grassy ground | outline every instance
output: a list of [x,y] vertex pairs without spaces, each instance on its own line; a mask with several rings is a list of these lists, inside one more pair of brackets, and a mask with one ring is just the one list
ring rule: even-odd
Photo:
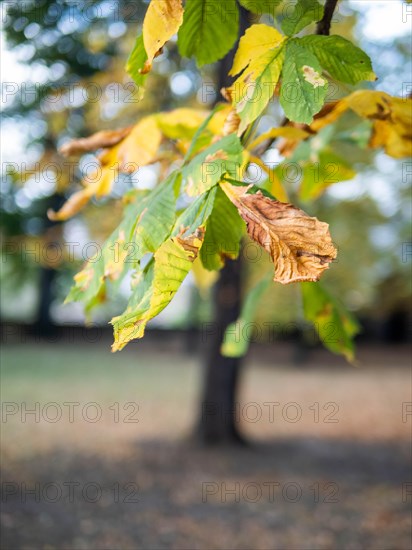
[[[246,449],[199,449],[187,440],[193,424],[200,378],[197,360],[163,347],[152,349],[134,347],[131,352],[112,355],[101,345],[34,345],[6,346],[2,352],[2,549],[87,549],[300,549],[411,549],[410,484],[410,446],[411,416],[402,417],[402,403],[411,402],[409,358],[403,350],[380,350],[364,353],[364,366],[358,369],[340,364],[325,365],[325,355],[298,369],[287,364],[287,356],[251,355],[245,373],[237,413],[242,430],[254,444]],[[37,416],[26,414],[37,407]]]

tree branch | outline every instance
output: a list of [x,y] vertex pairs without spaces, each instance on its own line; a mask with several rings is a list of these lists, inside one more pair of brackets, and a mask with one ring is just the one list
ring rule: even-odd
[[336,8],[338,0],[327,0],[325,5],[323,18],[318,22],[316,32],[317,35],[329,35],[330,31],[331,24],[334,12]]

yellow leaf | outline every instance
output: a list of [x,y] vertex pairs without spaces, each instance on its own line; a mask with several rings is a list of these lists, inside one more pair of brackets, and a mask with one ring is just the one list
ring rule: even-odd
[[109,149],[105,150],[99,157],[101,166],[96,169],[93,173],[87,174],[87,178],[83,181],[84,189],[73,194],[57,213],[50,209],[47,213],[50,220],[57,221],[65,221],[76,214],[85,207],[92,197],[95,196],[99,198],[108,195],[111,191],[113,184],[119,173],[119,165],[117,159],[119,144]]
[[203,267],[203,265],[199,258],[197,258],[193,263],[192,271],[196,285],[202,298],[204,299],[208,296],[208,291],[216,281],[218,279],[219,273],[218,271],[211,271]]
[[269,180],[270,184],[270,190],[271,194],[275,196],[277,200],[284,202],[288,202],[289,198],[285,188],[274,170],[266,165],[260,158],[253,156],[250,157],[250,162],[257,164],[263,171],[267,173]]
[[156,116],[149,116],[142,119],[132,130],[127,137],[120,144],[118,152],[118,159],[121,171],[129,172],[133,172],[139,167],[152,163],[155,159],[162,139],[162,134],[157,123]]
[[153,60],[164,45],[174,34],[176,34],[183,21],[183,9],[181,0],[151,0],[144,19],[143,28],[143,37],[144,45],[148,58],[146,63],[149,67]]
[[269,169],[268,173],[270,184],[271,182],[270,190],[271,194],[275,196],[279,201],[284,202],[288,202],[289,198],[288,194],[284,186],[279,178],[277,174],[274,169]]
[[156,115],[156,119],[159,126],[163,133],[170,139],[191,139],[191,138],[196,130],[202,123],[209,114],[209,111],[189,108],[180,108],[174,110]]
[[207,127],[214,135],[222,135],[224,126],[226,122],[228,116],[232,108],[231,105],[225,105],[224,107],[217,111],[211,119]]
[[240,214],[247,224],[247,230],[251,238],[260,244],[264,249],[268,251],[275,265],[274,281],[284,284],[306,281],[317,281],[332,261],[336,258],[337,252],[332,242],[328,224],[309,216],[304,212],[291,204],[281,202],[264,196],[260,191],[255,194],[247,194],[249,187],[245,186],[235,186],[223,181],[221,185],[228,197],[238,209]]
[[285,55],[283,45],[283,38],[279,44],[272,48],[266,49],[265,53],[251,60],[247,67],[227,91],[227,95],[231,98],[232,102],[241,118],[241,123],[238,130],[238,135],[241,135],[246,129],[248,125],[255,121],[257,117],[261,114],[276,91],[278,87]]
[[266,51],[281,44],[285,38],[274,28],[264,24],[256,24],[249,27],[241,38],[239,44],[231,70],[229,74],[235,76],[248,66],[251,61],[266,53]]
[[56,212],[51,209],[48,210],[47,214],[50,220],[55,221],[64,221],[72,217],[85,207],[93,196],[101,197],[110,193],[113,182],[118,174],[117,170],[110,167],[102,167],[95,172],[89,177],[90,181],[84,189],[73,194],[66,202],[58,212]]
[[365,90],[360,90],[353,93],[323,110],[310,126],[311,130],[318,131],[325,126],[334,122],[349,108],[361,117],[373,121],[373,130],[369,145],[373,148],[383,147],[386,153],[395,158],[402,158],[410,156],[412,152],[412,99],[392,97],[384,92]]

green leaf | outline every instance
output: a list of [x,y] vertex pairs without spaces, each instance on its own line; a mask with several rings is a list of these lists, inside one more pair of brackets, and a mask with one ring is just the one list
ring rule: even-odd
[[221,348],[222,355],[229,357],[240,357],[245,355],[249,347],[250,325],[253,322],[259,302],[264,292],[272,281],[272,274],[270,271],[248,294],[242,308],[240,316],[235,322],[230,324],[226,330]]
[[94,257],[90,258],[83,269],[74,276],[75,283],[66,298],[65,303],[76,301],[81,301],[85,304],[87,312],[100,303],[105,295],[106,280],[116,281],[120,280],[131,265],[126,266],[127,256],[128,251],[124,252],[124,247],[132,242],[132,236],[136,222],[136,218],[141,209],[141,204],[145,199],[146,192],[137,193],[137,200],[126,207],[124,217],[119,225],[105,242],[101,250],[98,251]]
[[355,335],[359,333],[360,327],[357,321],[345,309],[341,303],[336,300],[318,283],[301,283],[304,313],[307,320],[311,321],[314,325],[324,346],[334,353],[343,355],[348,361],[353,362],[354,358],[355,348],[353,339]]
[[66,303],[73,301],[83,301],[86,305],[86,311],[89,311],[99,303],[99,297],[105,292],[105,284],[107,280],[119,283],[127,271],[136,267],[143,256],[147,253],[154,253],[169,236],[175,222],[175,199],[177,187],[180,183],[180,175],[176,172],[169,176],[165,181],[150,192],[138,192],[136,200],[127,207],[124,219],[104,244],[102,248],[95,257],[90,259],[82,271],[75,276],[75,283],[66,299]]
[[239,18],[238,8],[235,0],[187,0],[184,13],[183,23],[178,32],[178,45],[179,51],[182,56],[190,57],[194,56],[199,66],[217,61],[223,57],[233,46],[238,36]]
[[218,183],[221,178],[226,172],[237,175],[241,166],[243,149],[239,139],[235,134],[230,134],[210,146],[194,157],[183,170],[183,178],[186,183],[185,188],[186,193],[190,196],[196,196],[203,193]]
[[301,46],[297,39],[292,39],[287,43],[286,50],[286,57],[282,71],[282,85],[280,98],[280,102],[288,119],[299,123],[310,124],[315,114],[319,112],[323,105],[326,95],[328,84],[326,79],[321,76],[322,69],[316,57],[307,49]]
[[216,190],[212,189],[193,202],[178,219],[172,232],[172,237],[163,243],[154,254],[152,260],[144,270],[137,273],[133,281],[133,292],[125,312],[121,315],[112,319],[114,330],[114,342],[112,347],[113,351],[121,350],[130,340],[143,337],[147,322],[160,313],[171,301],[190,270],[203,242],[205,223],[212,210],[213,203]]
[[303,178],[300,186],[299,193],[301,200],[306,201],[318,198],[326,188],[336,183],[352,179],[356,174],[348,162],[338,155],[330,151],[322,151],[319,155],[317,162],[306,162],[303,166]]
[[200,256],[203,266],[210,271],[219,270],[223,267],[226,258],[234,259],[238,257],[240,246],[240,240],[245,229],[245,225],[236,208],[227,197],[220,187],[216,187],[216,196],[214,201],[213,210],[207,222],[204,242],[200,252]]
[[112,347],[113,351],[121,350],[130,340],[143,337],[147,322],[160,313],[170,302],[176,293],[184,279],[190,270],[193,262],[201,245],[201,240],[194,234],[191,240],[183,241],[177,237],[168,240],[159,248],[154,256],[154,265],[150,264],[149,269],[140,273],[132,296],[125,312],[120,316],[113,318],[111,322],[114,328],[114,342]]
[[239,3],[245,8],[253,13],[260,15],[267,13],[272,14],[270,15],[275,16],[276,11],[276,7],[283,1],[281,0],[239,0]]
[[195,199],[180,215],[176,221],[173,229],[170,235],[175,236],[179,234],[184,230],[184,233],[194,233],[197,228],[205,224],[212,212],[216,195],[217,187],[215,186],[207,192]]
[[143,39],[143,35],[141,33],[137,38],[133,49],[128,59],[125,67],[127,72],[133,79],[138,86],[142,86],[144,83],[147,75],[140,73],[148,59],[146,51],[144,47]]
[[133,238],[133,257],[136,263],[147,253],[155,253],[158,248],[170,235],[175,219],[175,209],[176,195],[181,184],[181,175],[175,171],[160,185],[156,187],[141,205],[139,216],[136,221],[136,226]]
[[298,39],[300,44],[312,52],[317,58],[324,69],[328,71],[331,76],[337,80],[351,84],[356,84],[362,80],[373,81],[377,79],[372,67],[371,61],[368,55],[349,41],[342,37],[337,35],[329,36],[318,36],[312,35]]
[[251,62],[249,66],[235,83],[233,89],[233,95],[236,106],[236,110],[240,117],[241,121],[239,128],[239,133],[241,133],[263,112],[273,95],[281,72],[284,59],[284,48],[283,45],[269,50],[264,54]]
[[[213,109],[198,128],[195,133],[191,142],[188,150],[184,158],[184,162],[187,162],[198,149],[202,145],[203,139],[201,138],[205,137],[208,143],[213,136],[210,132],[207,131],[207,127],[214,116],[218,112],[224,108],[224,104],[217,104]],[[205,136],[204,134],[209,134]]]
[[286,35],[291,36],[298,33],[310,23],[321,20],[323,16],[324,8],[317,0],[298,0],[292,12],[285,15],[285,17],[282,21],[281,25],[282,29]]

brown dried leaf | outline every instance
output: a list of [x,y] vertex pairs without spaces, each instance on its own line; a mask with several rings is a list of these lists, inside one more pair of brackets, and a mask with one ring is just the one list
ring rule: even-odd
[[228,114],[224,124],[223,130],[222,132],[223,136],[226,136],[232,133],[233,133],[237,132],[240,124],[240,118],[235,109],[233,107]]
[[61,209],[57,212],[51,209],[47,211],[48,218],[53,221],[64,221],[68,219],[74,215],[78,212],[90,201],[90,196],[84,189],[73,194],[65,203]]
[[64,145],[60,149],[60,153],[65,156],[75,155],[90,151],[94,151],[101,148],[111,147],[115,145],[125,138],[129,134],[133,127],[132,125],[128,127],[115,130],[108,130],[100,131],[88,137],[73,140]]
[[234,186],[225,182],[221,184],[228,197],[238,209],[241,217],[245,220],[250,237],[260,244],[270,255],[275,264],[275,272],[274,281],[284,284],[307,281],[317,281],[332,261],[336,258],[337,252],[332,242],[328,224],[321,222],[316,218],[311,217],[291,204],[278,201],[264,196],[260,191],[255,194],[247,194],[249,186]]

